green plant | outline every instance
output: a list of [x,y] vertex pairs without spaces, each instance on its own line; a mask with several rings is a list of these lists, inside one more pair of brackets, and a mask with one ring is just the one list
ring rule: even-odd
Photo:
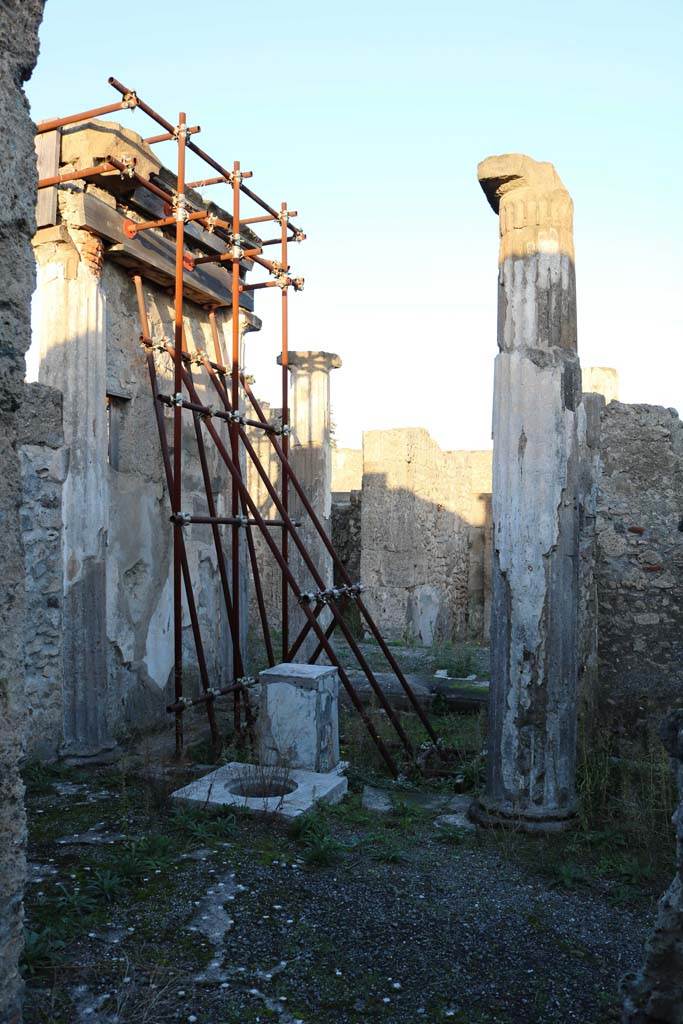
[[56,889],[58,894],[54,901],[55,904],[58,909],[68,915],[73,914],[79,915],[92,913],[95,908],[95,902],[92,895],[88,892],[75,888],[71,890],[67,889],[63,883],[58,883]]
[[571,890],[587,883],[588,879],[588,872],[584,866],[572,862],[560,861],[552,864],[550,872],[551,879],[551,883],[560,886],[565,889]]
[[38,931],[26,929],[24,933],[24,947],[22,955],[22,967],[25,974],[32,976],[53,968],[57,966],[59,952],[64,949],[65,943],[52,927],[48,926]]
[[171,867],[175,859],[172,848],[172,841],[170,837],[161,835],[153,835],[127,843],[123,851],[112,863],[121,875],[130,878],[139,877],[151,871],[162,871]]
[[370,847],[370,854],[373,860],[386,863],[395,864],[399,863],[404,860],[404,851],[401,845],[394,839],[384,836],[370,837],[372,841]]
[[467,830],[449,826],[439,828],[435,836],[435,840],[441,844],[454,846],[461,845],[468,835]]
[[122,878],[111,871],[103,868],[94,870],[87,886],[86,892],[96,899],[101,899],[108,903],[113,902],[123,894],[125,890],[125,886]]
[[306,864],[319,866],[326,866],[334,862],[345,847],[329,833],[324,822],[317,815],[305,816],[307,820],[301,826],[298,837],[304,849],[303,857]]
[[206,843],[216,839],[221,839],[233,832],[236,822],[236,816],[230,812],[209,816],[206,811],[197,812],[188,808],[179,808],[174,814],[171,822],[172,828],[176,831],[187,835],[200,842]]

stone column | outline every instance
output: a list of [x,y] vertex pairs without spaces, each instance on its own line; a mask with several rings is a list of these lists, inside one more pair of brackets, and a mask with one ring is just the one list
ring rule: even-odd
[[476,821],[490,825],[514,824],[528,830],[554,831],[567,826],[575,812],[578,566],[577,449],[577,411],[581,398],[581,374],[577,353],[572,201],[552,165],[517,154],[487,158],[478,167],[478,179],[494,211],[500,215],[500,240],[498,308],[498,354],[495,365],[493,423],[493,474],[492,665],[486,795],[471,809]]
[[0,114],[8,141],[0,167],[0,286],[3,310],[0,319],[0,540],[0,780],[0,1020],[8,1024],[20,1024],[22,983],[18,965],[23,943],[23,893],[26,869],[26,822],[20,766],[24,752],[26,721],[24,666],[25,613],[24,590],[24,557],[20,527],[21,480],[16,431],[22,416],[24,356],[30,342],[30,302],[35,279],[30,240],[35,228],[34,206],[37,175],[34,145],[34,129],[22,85],[31,75],[38,53],[38,30],[44,8],[41,0],[8,0],[3,5],[0,26]]
[[[317,351],[295,351],[289,353],[289,370],[292,378],[290,419],[292,430],[290,442],[290,463],[327,534],[331,534],[331,475],[332,471],[330,397],[330,371],[342,365],[340,357],[332,353]],[[290,486],[290,514],[304,524],[300,532],[312,559],[327,587],[333,586],[333,568],[331,558]],[[318,590],[294,545],[290,543],[290,561],[298,583],[304,591]],[[293,641],[306,620],[303,613],[292,600],[290,606],[290,637]],[[294,660],[307,661],[319,641],[312,632]],[[319,619],[324,627],[329,621],[329,610],[325,609]]]
[[106,302],[100,279],[101,241],[83,232],[70,233],[63,225],[37,234],[38,281],[35,302],[35,330],[39,346],[40,382],[58,388],[63,394],[63,429],[69,462],[62,497],[64,578],[63,625],[64,729],[63,756],[73,762],[99,762],[115,756],[115,745],[107,726],[106,552],[108,521],[108,438],[106,396]]

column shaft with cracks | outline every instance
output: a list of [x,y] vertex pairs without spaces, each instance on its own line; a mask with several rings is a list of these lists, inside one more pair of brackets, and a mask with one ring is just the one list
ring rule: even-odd
[[552,165],[516,154],[489,158],[478,165],[479,181],[500,222],[498,353],[495,366],[493,429],[494,451],[493,469],[492,678],[486,794],[472,811],[482,824],[516,824],[531,831],[564,828],[576,811],[575,784],[578,583],[577,424],[582,382],[576,343],[576,304],[571,200]]
[[[290,447],[290,463],[317,515],[329,536],[331,530],[331,447],[332,435],[330,393],[330,370],[341,367],[341,360],[337,354],[317,351],[305,352],[289,352],[289,369],[292,379],[291,400],[291,417],[292,435]],[[333,568],[330,556],[296,496],[290,487],[290,512],[294,519],[303,522],[301,533],[309,553],[327,588],[333,586]],[[305,592],[317,591],[318,587],[313,581],[300,556],[290,545],[290,560],[296,577]],[[306,620],[302,611],[290,601],[291,639],[295,638]],[[312,632],[296,654],[295,661],[306,662],[317,645],[317,638]],[[329,621],[329,611],[326,607],[321,614],[320,621],[325,628]]]

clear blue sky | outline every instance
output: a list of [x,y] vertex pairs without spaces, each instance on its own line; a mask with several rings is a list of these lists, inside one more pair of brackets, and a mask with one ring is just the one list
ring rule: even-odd
[[[579,348],[583,365],[615,365],[621,373],[623,399],[682,407],[680,202],[683,5],[680,0],[577,0],[571,3],[490,0],[482,4],[451,2],[271,2],[151,2],[119,5],[80,0],[47,0],[38,67],[27,88],[35,119],[84,109],[116,98],[105,79],[113,74],[173,121],[179,108],[203,128],[198,142],[226,163],[236,159],[255,173],[252,187],[275,203],[285,198],[299,213],[310,240],[293,250],[293,269],[306,276],[306,291],[293,297],[292,348],[336,350],[345,364],[333,374],[333,401],[339,444],[358,445],[362,428],[425,425],[445,448],[488,447],[495,332],[497,223],[476,182],[476,162],[492,153],[519,151],[553,162],[574,199],[579,313]],[[250,362],[262,397],[274,397],[278,310],[272,289],[258,297],[265,330],[250,337]],[[147,119],[140,112],[124,114],[123,123],[148,134]]]

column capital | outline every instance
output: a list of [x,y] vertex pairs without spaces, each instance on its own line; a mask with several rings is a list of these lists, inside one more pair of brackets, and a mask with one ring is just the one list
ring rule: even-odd
[[[341,368],[342,360],[337,354],[323,351],[289,351],[288,356],[288,367],[292,373],[296,372],[304,374],[310,374],[321,371],[329,373],[332,369]],[[281,366],[281,357],[278,355],[277,363]]]
[[478,164],[478,180],[493,210],[499,215],[500,237],[499,263],[510,257],[520,257],[538,254],[564,254],[574,260],[573,229],[573,202],[552,163],[537,161],[525,154],[504,154],[487,158]]

